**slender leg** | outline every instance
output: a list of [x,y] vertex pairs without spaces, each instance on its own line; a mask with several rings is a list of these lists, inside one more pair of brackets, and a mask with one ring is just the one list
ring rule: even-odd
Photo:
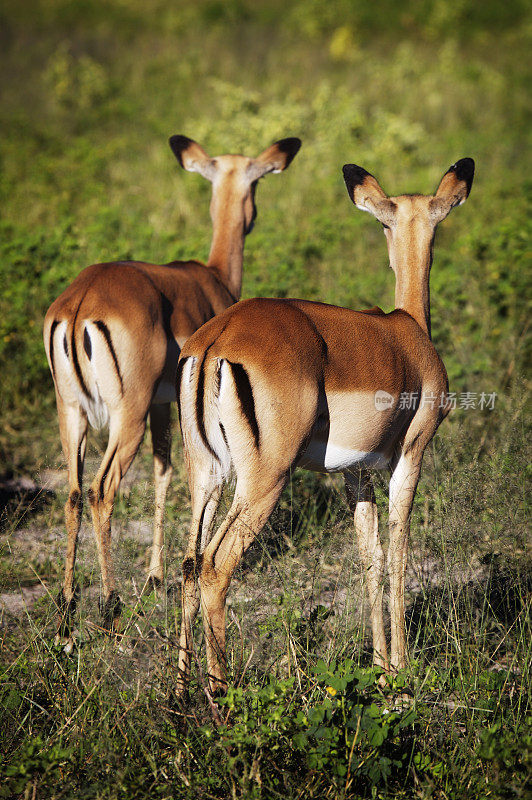
[[87,418],[81,407],[77,404],[67,405],[61,399],[56,392],[57,405],[61,440],[68,471],[69,495],[64,509],[67,534],[67,545],[63,586],[58,599],[58,604],[60,611],[60,621],[55,644],[63,644],[66,650],[71,651],[73,644],[70,627],[71,617],[75,610],[77,593],[74,583],[74,572],[78,538],[82,513],[82,483],[87,434]]
[[193,648],[192,627],[200,605],[199,589],[197,579],[198,563],[203,546],[203,540],[209,537],[216,513],[223,486],[223,480],[210,459],[197,452],[197,458],[190,460],[190,483],[192,507],[192,519],[186,554],[182,566],[183,573],[181,597],[182,612],[179,651],[177,694],[182,696],[186,691],[190,673],[192,646]]
[[214,530],[214,526],[218,510],[223,489],[223,483],[214,487],[205,506],[203,516],[201,530],[200,552],[203,552],[210,541]]
[[104,618],[104,626],[110,630],[116,629],[121,606],[119,595],[116,589],[111,552],[111,517],[113,512],[115,496],[122,478],[126,473],[136,454],[142,440],[145,428],[145,418],[138,419],[126,425],[120,424],[120,420],[111,418],[109,439],[107,449],[97,474],[88,492],[101,572],[103,588],[103,600],[101,606],[101,611]]
[[379,537],[377,508],[371,479],[366,469],[356,473],[344,473],[348,501],[350,508],[354,515],[354,522],[360,556],[365,574],[366,584],[369,600],[373,642],[373,663],[388,670],[389,666],[383,617],[384,555]]
[[408,539],[410,526],[410,516],[421,467],[421,457],[403,453],[394,470],[390,481],[389,502],[389,525],[390,531],[388,557],[388,566],[390,581],[391,645],[391,669],[396,670],[404,668],[406,664],[405,601],[404,597]]
[[227,673],[225,649],[225,607],[227,592],[234,572],[242,556],[264,525],[276,504],[287,479],[283,476],[268,493],[246,492],[247,500],[243,499],[237,488],[232,506],[226,518],[208,545],[204,553],[199,578],[201,593],[201,603],[206,641],[207,661],[210,689],[214,693],[226,692],[227,687]]
[[171,481],[173,471],[171,463],[171,445],[172,441],[171,426],[171,404],[152,405],[149,411],[154,462],[155,506],[153,541],[152,545],[148,576],[156,585],[163,582],[164,575],[163,552],[164,546],[163,523],[165,507],[166,494]]
[[181,697],[186,694],[190,676],[191,660],[193,645],[193,624],[198,612],[200,603],[199,592],[196,575],[196,564],[194,556],[188,554],[183,561],[182,570],[181,608],[182,610],[179,648],[177,690],[177,695]]

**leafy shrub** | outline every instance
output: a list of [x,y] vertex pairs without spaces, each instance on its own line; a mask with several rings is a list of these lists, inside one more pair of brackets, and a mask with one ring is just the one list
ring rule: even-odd
[[[406,767],[411,755],[411,735],[417,716],[413,706],[405,710],[388,706],[386,699],[390,700],[390,693],[384,694],[379,690],[380,669],[359,669],[350,658],[338,664],[334,662],[327,666],[322,660],[316,665],[314,672],[318,685],[325,689],[325,698],[305,712],[299,712],[296,718],[303,730],[294,736],[294,744],[306,754],[310,768],[329,772],[341,780],[350,775],[371,786],[386,782]],[[395,690],[402,688],[403,680],[400,676],[392,683]]]
[[[226,752],[228,767],[241,782],[245,777],[250,786],[259,779],[261,773],[268,773],[269,785],[282,785],[282,774],[302,769],[302,762],[311,774],[328,776],[328,780],[342,787],[356,786],[358,791],[397,780],[409,764],[412,755],[413,741],[412,737],[417,716],[414,706],[402,709],[393,705],[394,694],[402,689],[404,679],[399,677],[384,690],[378,685],[382,670],[358,668],[350,658],[337,663],[319,661],[312,671],[314,675],[313,686],[299,687],[293,678],[283,680],[272,679],[263,687],[255,691],[230,687],[226,696],[219,701],[228,722],[218,730],[219,746]],[[212,736],[209,728],[205,734]]]

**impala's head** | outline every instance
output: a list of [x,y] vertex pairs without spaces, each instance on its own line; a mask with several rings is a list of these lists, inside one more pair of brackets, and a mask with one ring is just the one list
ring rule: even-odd
[[469,195],[474,175],[474,161],[470,158],[462,158],[449,168],[442,178],[434,196],[414,195],[387,196],[375,178],[362,167],[350,163],[343,167],[344,178],[349,196],[357,208],[372,213],[383,226],[388,245],[391,266],[394,271],[412,264],[426,264],[427,258],[431,256],[433,239],[436,227],[449,213],[455,206],[463,204]]
[[169,143],[176,157],[183,168],[189,171],[199,173],[213,184],[213,192],[211,204],[211,215],[214,219],[222,206],[231,209],[239,207],[243,210],[245,235],[251,231],[256,217],[256,210],[254,198],[256,185],[259,179],[271,172],[277,173],[286,169],[297,153],[301,145],[300,139],[294,137],[286,138],[274,143],[255,158],[238,155],[223,155],[211,158],[196,142],[181,134],[170,137]]

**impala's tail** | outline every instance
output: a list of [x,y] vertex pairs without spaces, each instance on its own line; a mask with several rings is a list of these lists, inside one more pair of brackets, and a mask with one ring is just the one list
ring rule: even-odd
[[221,364],[218,359],[208,359],[206,354],[201,359],[193,356],[182,359],[179,363],[177,378],[177,393],[179,408],[180,422],[186,451],[192,463],[210,461],[211,473],[216,474],[222,483],[227,478],[232,468],[232,459],[220,414]]
[[124,385],[123,378],[110,329],[106,323],[100,320],[93,320],[85,319],[80,326],[83,331],[83,342],[85,374],[87,375],[87,382],[91,397],[84,405],[87,411],[90,424],[94,427],[103,427],[108,423],[110,408],[118,404],[124,393]]
[[179,399],[180,419],[186,450],[190,451],[190,458],[201,457],[211,459],[211,469],[217,473],[222,481],[226,481],[232,469],[238,474],[240,462],[245,459],[249,462],[258,452],[260,441],[260,430],[256,414],[253,391],[248,373],[241,364],[232,362],[227,359],[210,356],[207,350],[199,357],[191,356],[183,358],[179,364],[177,394]]

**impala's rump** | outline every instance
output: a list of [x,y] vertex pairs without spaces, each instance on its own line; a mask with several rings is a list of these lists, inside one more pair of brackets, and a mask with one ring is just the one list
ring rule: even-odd
[[[68,376],[73,373],[78,395],[88,404],[101,397],[106,404],[116,404],[138,377],[137,359],[145,358],[144,368],[150,375],[154,366],[160,371],[164,361],[168,325],[165,321],[165,310],[160,293],[147,272],[150,266],[116,262],[91,266],[82,271],[71,285],[54,302],[46,315],[44,337],[49,363],[60,393],[64,395],[65,389],[57,374],[60,348],[67,361],[62,365],[67,374],[67,385],[72,383]],[[147,327],[151,331],[156,345],[154,354],[148,342],[136,334]]]

